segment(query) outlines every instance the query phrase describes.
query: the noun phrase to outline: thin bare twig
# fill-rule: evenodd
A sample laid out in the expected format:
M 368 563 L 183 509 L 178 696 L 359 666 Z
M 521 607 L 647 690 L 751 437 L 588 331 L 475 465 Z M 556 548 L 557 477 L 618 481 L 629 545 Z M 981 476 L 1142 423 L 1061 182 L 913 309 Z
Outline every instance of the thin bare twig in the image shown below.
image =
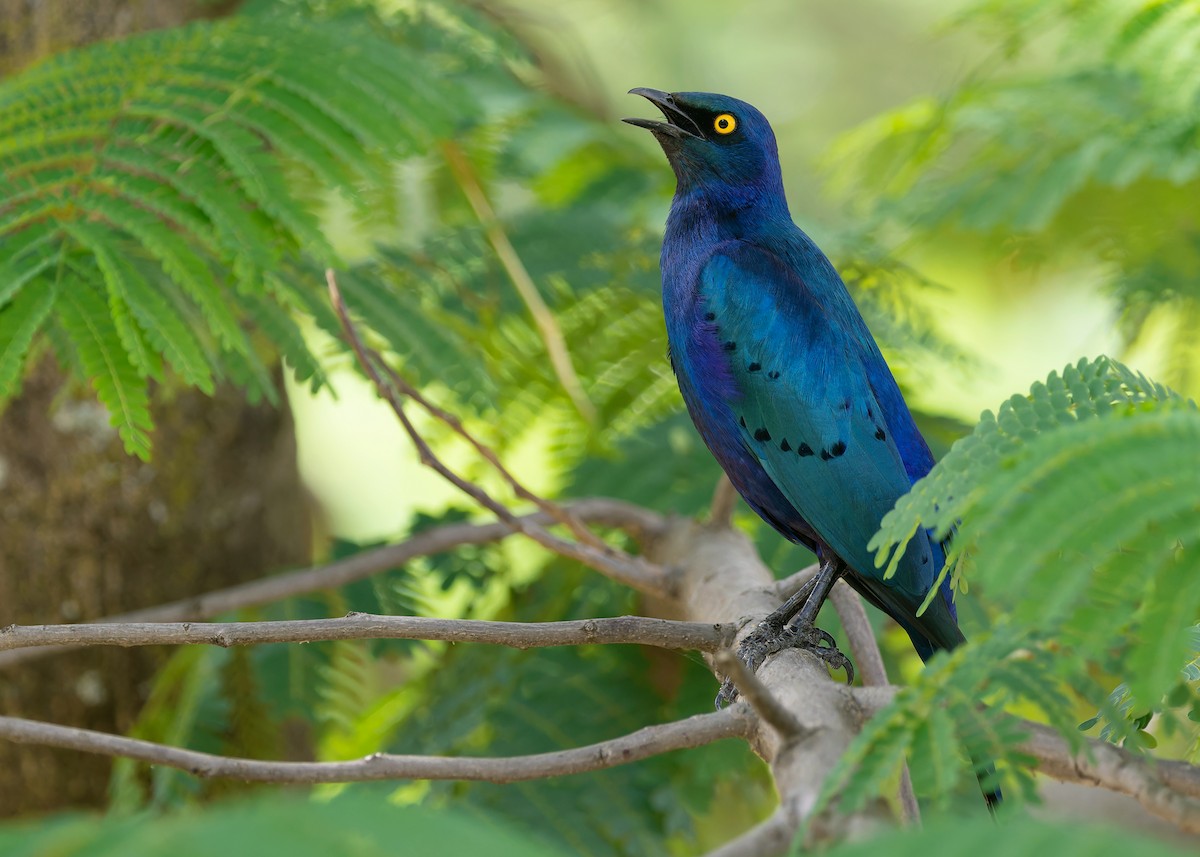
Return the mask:
M 394 755 L 379 753 L 357 760 L 340 762 L 283 762 L 224 757 L 116 735 L 0 715 L 0 737 L 18 743 L 57 747 L 82 752 L 124 757 L 183 770 L 201 778 L 224 777 L 247 781 L 303 784 L 405 779 L 483 781 L 501 783 L 544 778 L 614 767 L 678 749 L 693 748 L 727 738 L 748 738 L 756 720 L 745 705 L 736 705 L 722 711 L 697 715 L 679 721 L 646 727 L 619 738 L 567 750 L 525 756 L 480 758 Z
M 577 539 L 602 551 L 616 550 L 605 543 L 565 508 L 531 491 L 509 471 L 494 451 L 468 430 L 457 416 L 428 399 L 418 388 L 411 384 L 369 348 L 355 349 L 361 362 L 365 353 L 373 360 L 377 369 L 382 370 L 400 394 L 414 401 L 423 409 L 469 443 L 477 453 L 494 468 L 518 498 L 531 502 L 555 520 L 565 525 Z M 337 287 L 335 273 L 327 269 L 326 277 L 336 307 L 344 305 Z M 362 343 L 347 314 L 339 309 L 339 316 L 348 335 Z M 376 382 L 381 396 L 386 394 Z
M 806 585 L 819 570 L 819 565 L 815 563 L 802 569 L 783 579 L 776 581 L 775 588 L 778 599 L 782 602 L 787 600 Z
M 661 597 L 670 597 L 673 584 L 666 570 L 607 546 L 600 548 L 587 544 L 569 541 L 551 533 L 542 526 L 516 516 L 503 504 L 497 501 L 480 486 L 461 477 L 441 461 L 413 425 L 404 408 L 401 396 L 407 396 L 419 402 L 423 400 L 410 385 L 392 371 L 376 353 L 365 346 L 350 318 L 339 290 L 334 272 L 330 269 L 326 273 L 332 303 L 361 366 L 383 398 L 389 403 L 417 450 L 421 461 L 514 529 L 556 553 L 580 561 L 617 581 L 644 593 Z M 385 380 L 381 373 L 389 374 L 392 384 Z
M 906 824 L 913 826 L 919 826 L 921 822 L 920 806 L 915 794 L 915 790 L 912 781 L 909 765 L 905 762 L 901 768 L 898 792 L 903 819 Z
M 739 495 L 728 477 L 723 473 L 717 482 L 710 505 L 709 525 L 728 528 L 732 525 L 732 517 Z
M 490 464 L 510 487 L 518 498 L 531 502 L 557 522 L 565 525 L 577 539 L 601 551 L 614 554 L 621 553 L 617 548 L 607 544 L 588 528 L 564 506 L 544 498 L 528 489 L 507 468 L 494 451 L 469 432 L 458 417 L 432 402 L 387 363 L 376 352 L 366 351 L 387 376 L 393 387 L 402 395 L 410 399 L 431 415 L 448 426 L 471 445 L 482 458 Z
M 573 535 L 583 543 L 606 553 L 619 554 L 620 550 L 606 543 L 584 525 L 563 506 L 540 496 L 527 488 L 505 466 L 494 451 L 469 432 L 458 417 L 437 405 L 423 395 L 420 390 L 411 384 L 377 354 L 368 350 L 368 354 L 375 360 L 376 366 L 384 372 L 395 389 L 449 427 L 472 446 L 484 460 L 490 464 L 510 487 L 518 498 L 532 502 L 542 511 L 569 529 Z
M 544 342 L 553 370 L 576 408 L 588 423 L 595 423 L 597 416 L 595 408 L 586 393 L 573 366 L 565 338 L 553 314 L 549 309 L 495 214 L 467 158 L 457 144 L 447 141 L 442 144 L 444 156 L 455 178 L 480 222 L 510 280 L 531 314 Z
M 838 581 L 832 589 L 830 598 L 846 633 L 852 658 L 863 676 L 864 685 L 871 687 L 886 687 L 888 682 L 886 671 L 878 644 L 859 596 L 843 581 Z M 900 804 L 906 823 L 920 824 L 920 809 L 916 798 L 907 764 L 902 767 L 899 789 Z M 776 583 L 776 588 L 779 599 L 786 600 L 808 583 L 818 570 L 818 564 L 813 564 Z
M 843 581 L 839 580 L 832 589 L 830 598 L 846 633 L 851 653 L 865 685 L 884 686 L 888 684 L 885 666 L 874 633 L 859 596 Z
M 517 532 L 507 523 L 494 522 L 482 524 L 459 523 L 440 526 L 415 535 L 402 542 L 365 551 L 331 563 L 277 574 L 165 604 L 103 618 L 97 621 L 104 623 L 164 622 L 206 619 L 236 610 L 270 603 L 311 592 L 338 587 L 404 564 L 418 557 L 439 553 L 461 546 L 483 544 L 503 539 Z M 653 512 L 625 502 L 603 498 L 577 500 L 569 506 L 573 513 L 592 523 L 624 529 L 636 537 L 650 537 L 665 526 L 663 519 Z M 74 645 L 0 651 L 0 669 L 72 649 Z M 547 514 L 539 512 L 521 518 L 544 524 L 552 521 Z
M 742 698 L 746 700 L 760 717 L 787 738 L 804 735 L 807 731 L 803 724 L 784 706 L 770 692 L 757 677 L 731 650 L 726 648 L 717 652 L 713 661 L 720 672 L 730 678 Z
M 839 580 L 832 589 L 831 599 L 847 636 L 852 656 L 862 675 L 864 686 L 887 686 L 888 682 L 885 665 L 874 633 L 861 600 L 857 593 L 843 581 Z M 908 765 L 902 766 L 899 788 L 899 798 L 905 821 L 910 824 L 920 824 L 920 809 L 915 794 Z
M 360 639 L 399 639 L 489 643 L 522 649 L 566 645 L 605 644 L 638 644 L 674 649 L 714 652 L 731 644 L 737 630 L 733 624 L 695 623 L 635 616 L 534 623 L 382 615 L 353 613 L 341 618 L 270 621 L 207 623 L 118 623 L 10 626 L 0 629 L 0 650 L 63 644 L 82 646 L 111 645 L 126 647 L 154 645 L 207 644 L 225 647 L 256 644 Z

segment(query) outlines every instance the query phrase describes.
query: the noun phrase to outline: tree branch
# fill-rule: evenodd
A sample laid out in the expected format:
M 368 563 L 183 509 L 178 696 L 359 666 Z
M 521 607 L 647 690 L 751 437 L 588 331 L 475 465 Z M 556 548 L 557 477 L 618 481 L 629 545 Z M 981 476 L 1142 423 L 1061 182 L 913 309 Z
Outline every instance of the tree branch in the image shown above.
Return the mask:
M 610 768 L 675 750 L 693 748 L 727 738 L 746 738 L 754 728 L 755 718 L 743 704 L 720 711 L 696 715 L 683 720 L 646 727 L 621 737 L 578 748 L 517 757 L 460 757 L 412 756 L 377 753 L 357 760 L 340 762 L 278 762 L 226 757 L 83 729 L 50 724 L 0 715 L 0 737 L 19 743 L 49 746 L 102 755 L 126 757 L 152 764 L 178 768 L 201 778 L 226 777 L 247 781 L 298 784 L 333 783 L 403 779 L 481 781 L 503 783 L 551 777 Z
M 797 826 L 812 814 L 823 783 L 861 727 L 861 709 L 856 705 L 851 688 L 830 678 L 825 663 L 812 654 L 790 648 L 773 656 L 756 672 L 756 678 L 798 722 L 801 732 L 787 737 L 761 723 L 750 739 L 751 746 L 770 765 L 781 805 Z M 644 546 L 647 555 L 663 565 L 678 568 L 678 596 L 667 615 L 692 621 L 719 621 L 734 617 L 751 617 L 739 633 L 747 634 L 778 605 L 777 584 L 746 536 L 737 530 L 701 526 L 689 520 L 673 519 L 667 528 Z M 808 827 L 812 841 L 827 841 L 890 821 L 892 814 L 884 801 L 876 800 L 853 813 L 823 815 Z
M 749 668 L 729 648 L 723 648 L 715 652 L 714 662 L 721 673 L 729 677 L 740 694 L 762 719 L 776 729 L 785 737 L 793 737 L 803 735 L 807 728 L 776 699 Z
M 710 505 L 709 526 L 729 528 L 732 524 L 732 516 L 739 496 L 728 476 L 722 473 L 715 487 Z
M 874 686 L 886 686 L 888 681 L 883 659 L 868 618 L 858 594 L 840 579 L 831 590 L 830 598 L 846 633 L 852 657 L 865 685 Z
M 460 546 L 484 544 L 507 538 L 516 531 L 507 523 L 494 522 L 482 524 L 460 523 L 440 526 L 414 535 L 402 542 L 365 551 L 332 563 L 282 573 L 173 602 L 104 618 L 98 621 L 105 623 L 164 622 L 205 619 L 239 609 L 271 603 L 306 593 L 338 587 L 404 564 L 416 558 L 446 551 Z M 595 524 L 620 528 L 639 539 L 649 538 L 665 526 L 664 519 L 651 511 L 617 500 L 594 498 L 574 502 L 569 507 L 574 515 Z M 73 645 L 0 651 L 0 669 L 73 648 Z M 548 524 L 552 520 L 544 511 L 523 516 L 519 520 Z
M 774 586 L 777 598 L 782 602 L 787 600 L 803 588 L 819 570 L 819 565 L 815 563 L 775 582 Z
M 831 598 L 847 636 L 852 656 L 859 669 L 864 685 L 871 686 L 888 686 L 888 680 L 885 665 L 874 633 L 860 597 L 845 581 L 839 580 L 832 589 Z M 902 767 L 899 788 L 899 799 L 905 821 L 910 824 L 920 824 L 920 808 L 914 790 L 908 765 Z
M 420 461 L 517 531 L 560 555 L 577 560 L 599 571 L 614 580 L 649 595 L 670 597 L 672 590 L 671 578 L 665 570 L 602 543 L 597 547 L 594 535 L 581 538 L 581 542 L 573 542 L 555 535 L 539 524 L 519 518 L 480 486 L 458 475 L 437 456 L 412 423 L 405 410 L 402 397 L 410 398 L 439 418 L 448 417 L 464 437 L 470 437 L 457 421 L 431 403 L 386 364 L 378 354 L 365 346 L 348 314 L 332 269 L 327 269 L 326 276 L 333 306 L 349 342 L 362 368 L 379 393 L 392 408 L 418 452 Z M 548 514 L 558 518 L 562 513 L 553 505 L 543 500 L 539 503 Z M 566 515 L 560 519 L 575 531 L 579 528 Z M 532 492 L 525 493 L 532 498 Z
M 27 626 L 11 625 L 0 629 L 0 650 L 59 645 L 87 646 L 112 645 L 125 647 L 155 645 L 208 644 L 224 647 L 255 644 L 362 639 L 398 639 L 490 643 L 522 649 L 565 645 L 636 644 L 672 649 L 714 652 L 731 644 L 736 628 L 730 624 L 692 623 L 636 616 L 535 623 L 381 615 L 352 613 L 343 618 L 215 623 L 109 623 Z
M 859 716 L 875 714 L 891 701 L 896 689 L 885 685 L 848 689 L 830 679 L 822 663 L 802 652 L 784 652 L 771 659 L 754 678 L 796 723 L 786 722 L 791 738 L 763 728 L 765 721 L 741 708 L 737 728 L 719 719 L 734 709 L 658 727 L 591 747 L 539 756 L 492 760 L 388 757 L 341 763 L 277 763 L 221 758 L 98 733 L 13 718 L 0 718 L 0 737 L 173 765 L 203 776 L 229 776 L 285 782 L 319 782 L 393 777 L 487 779 L 499 782 L 590 769 L 734 735 L 746 738 L 771 765 L 785 811 L 747 841 L 774 842 L 806 820 L 822 782 L 855 732 Z M 765 614 L 774 604 L 774 587 L 756 581 L 769 575 L 746 538 L 734 530 L 712 530 L 681 519 L 667 524 L 606 500 L 585 505 L 586 515 L 612 523 L 633 522 L 650 533 L 648 545 L 658 559 L 682 567 L 681 589 L 689 598 L 673 608 L 693 623 L 679 623 L 633 617 L 524 626 L 516 624 L 355 615 L 342 619 L 298 622 L 126 627 L 94 625 L 13 628 L 0 633 L 0 646 L 71 642 L 127 644 L 154 643 L 191 641 L 230 645 L 256 641 L 315 639 L 314 629 L 325 629 L 330 639 L 361 635 L 490 642 L 516 646 L 611 642 L 635 642 L 712 651 L 730 646 L 731 625 L 712 626 L 710 616 Z M 1038 770 L 1059 780 L 1097 786 L 1134 797 L 1153 813 L 1188 831 L 1200 831 L 1200 768 L 1177 761 L 1156 760 L 1088 738 L 1081 753 L 1073 753 L 1065 739 L 1047 726 L 1024 722 L 1029 738 L 1018 748 L 1038 760 Z M 509 529 L 498 524 L 452 525 L 423 533 L 406 543 L 378 550 L 416 552 L 502 537 Z M 870 826 L 886 816 L 885 809 L 869 807 L 853 816 L 819 821 L 811 828 L 819 839 Z M 681 737 L 673 730 L 688 730 L 700 723 L 698 736 Z M 322 572 L 327 585 L 329 567 L 296 573 Z M 383 564 L 395 564 L 394 553 Z
M 1075 754 L 1061 734 L 1046 725 L 1025 721 L 1021 726 L 1030 735 L 1017 749 L 1036 758 L 1038 771 L 1057 780 L 1101 787 L 1133 797 L 1149 812 L 1174 824 L 1181 830 L 1191 833 L 1200 833 L 1200 768 L 1181 761 L 1156 759 L 1134 753 L 1110 743 L 1088 738 L 1082 751 Z
M 1056 780 L 1102 788 L 1133 797 L 1149 812 L 1172 823 L 1187 832 L 1200 833 L 1200 767 L 1176 760 L 1164 760 L 1139 754 L 1098 739 L 1084 738 L 1080 752 L 1075 752 L 1065 738 L 1049 726 L 1022 719 L 1019 727 L 1029 736 L 1014 749 L 1037 760 L 1036 770 Z M 868 715 L 873 716 L 890 703 L 898 689 L 893 687 L 871 687 L 855 689 L 855 697 Z

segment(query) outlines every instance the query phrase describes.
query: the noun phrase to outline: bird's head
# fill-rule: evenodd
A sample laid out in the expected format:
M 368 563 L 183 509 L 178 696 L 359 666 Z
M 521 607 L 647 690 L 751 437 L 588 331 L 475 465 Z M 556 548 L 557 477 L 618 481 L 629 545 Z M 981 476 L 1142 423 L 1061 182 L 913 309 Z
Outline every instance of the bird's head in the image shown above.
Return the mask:
M 782 200 L 782 182 L 774 133 L 765 117 L 750 104 L 725 95 L 697 92 L 670 93 L 646 88 L 635 88 L 629 92 L 644 97 L 661 110 L 666 121 L 626 118 L 624 122 L 650 130 L 662 147 L 676 175 L 680 194 L 695 190 L 713 191 L 748 203 L 764 197 Z

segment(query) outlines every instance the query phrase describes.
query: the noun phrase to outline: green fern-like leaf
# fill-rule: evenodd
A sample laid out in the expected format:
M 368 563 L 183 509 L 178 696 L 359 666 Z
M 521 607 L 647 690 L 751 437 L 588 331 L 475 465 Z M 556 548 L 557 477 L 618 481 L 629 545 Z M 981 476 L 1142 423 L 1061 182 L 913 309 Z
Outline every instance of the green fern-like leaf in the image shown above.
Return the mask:
M 43 225 L 38 227 L 30 227 L 5 245 L 7 257 L 0 257 L 0 307 L 5 306 L 23 287 L 26 283 L 36 278 L 61 259 L 55 246 L 56 231 L 52 226 Z M 0 402 L 7 397 L 0 393 Z
M 270 339 L 284 358 L 290 365 L 298 381 L 308 381 L 314 393 L 328 382 L 319 362 L 310 351 L 303 333 L 283 302 L 267 297 L 249 295 L 243 297 L 247 310 L 258 326 Z
M 1184 678 L 1190 682 L 1200 682 L 1200 625 L 1195 625 L 1191 630 L 1190 646 L 1194 655 L 1184 666 L 1183 671 Z
M 894 784 L 906 759 L 916 788 L 936 805 L 945 805 L 953 790 L 964 781 L 963 773 L 974 767 L 979 774 L 988 763 L 1000 763 L 1005 794 L 1012 800 L 1032 797 L 1033 785 L 1027 758 L 1014 749 L 1023 736 L 1014 720 L 1003 714 L 1002 703 L 1021 697 L 1022 688 L 1053 680 L 1046 661 L 1008 658 L 1015 646 L 1013 636 L 998 633 L 979 639 L 931 662 L 916 683 L 900 691 L 890 705 L 870 720 L 845 753 L 822 787 L 821 804 L 835 800 L 840 808 L 851 812 Z M 1052 691 L 1041 695 L 1049 719 L 1066 732 L 1074 728 L 1071 705 L 1064 695 Z M 980 699 L 989 701 L 986 709 L 979 708 Z M 1068 736 L 1078 743 L 1078 732 Z M 962 750 L 972 762 L 963 760 Z
M 841 165 L 842 187 L 857 187 L 871 227 L 901 226 L 929 239 L 974 232 L 981 253 L 1079 267 L 1081 256 L 1103 270 L 1124 311 L 1122 333 L 1132 341 L 1146 330 L 1148 320 L 1177 319 L 1176 330 L 1167 335 L 1168 378 L 1182 389 L 1193 389 L 1200 360 L 1192 333 L 1200 306 L 1200 244 L 1193 215 L 1200 190 L 1200 113 L 1195 109 L 1200 97 L 1200 7 L 1189 0 L 1077 3 L 1066 0 L 1031 0 L 1019 4 L 973 3 L 955 23 L 988 30 L 989 41 L 1007 46 L 1009 62 L 987 61 L 950 94 L 921 98 L 850 133 L 839 143 L 832 160 Z
M 147 392 L 138 371 L 113 327 L 102 323 L 108 320 L 107 308 L 102 298 L 89 284 L 80 281 L 66 284 L 61 298 L 56 305 L 57 318 L 77 349 L 82 366 L 90 377 L 100 400 L 109 410 L 111 422 L 117 429 L 128 451 L 144 459 L 149 459 L 151 422 Z
M 1200 513 L 1194 490 L 1200 482 L 1200 410 L 1114 360 L 1081 361 L 986 416 L 891 513 L 878 534 L 881 563 L 889 546 L 904 542 L 917 527 L 930 527 L 943 536 L 955 527 L 952 557 L 973 556 L 970 579 L 986 587 L 990 598 L 1006 606 L 1003 620 L 949 655 L 933 659 L 915 686 L 903 690 L 852 745 L 828 791 L 854 803 L 874 794 L 907 754 L 915 780 L 937 795 L 956 780 L 946 774 L 947 747 L 961 742 L 973 760 L 995 759 L 1018 794 L 1028 787 L 1013 722 L 1002 713 L 1006 705 L 1032 705 L 1071 742 L 1078 742 L 1074 699 L 1081 698 L 1098 707 L 1118 737 L 1142 740 L 1112 699 L 1104 675 L 1119 675 L 1129 688 L 1124 707 L 1139 712 L 1160 710 L 1195 651 L 1193 627 L 1200 610 Z M 936 706 L 952 715 L 933 736 L 928 729 Z
M 0 400 L 10 397 L 16 392 L 27 353 L 36 334 L 49 316 L 55 301 L 56 289 L 52 284 L 39 288 L 26 290 L 5 306 L 0 309 Z
M 890 547 L 904 543 L 917 527 L 928 527 L 941 537 L 957 526 L 946 568 L 970 552 L 976 561 L 972 576 L 994 593 L 1010 593 L 1008 617 L 1081 652 L 1102 651 L 1123 633 L 1131 640 L 1129 684 L 1143 704 L 1152 704 L 1166 691 L 1189 653 L 1189 630 L 1200 610 L 1200 533 L 1194 487 L 1200 479 L 1200 414 L 1193 404 L 1115 362 L 1103 359 L 1076 365 L 1033 387 L 1029 397 L 1013 397 L 993 419 L 989 413 L 886 517 L 874 542 L 881 563 Z
M 1034 384 L 1028 396 L 1014 396 L 995 413 L 985 412 L 972 434 L 958 441 L 928 476 L 918 482 L 883 519 L 880 529 L 868 546 L 875 551 L 877 567 L 887 566 L 887 574 L 891 575 L 918 527 L 930 528 L 938 539 L 945 539 L 959 522 L 968 518 L 977 500 L 981 477 L 999 466 L 1007 466 L 1021 456 L 1031 440 L 1044 433 L 1119 409 L 1130 409 L 1145 403 L 1179 398 L 1173 392 L 1105 356 L 1093 361 L 1084 359 L 1060 373 L 1052 373 L 1044 384 Z M 961 538 L 953 543 L 947 559 L 947 568 L 955 566 L 966 545 Z
M 102 236 L 96 235 L 90 223 L 71 223 L 66 229 L 83 246 L 91 251 L 109 292 L 109 300 L 127 306 L 154 347 L 187 382 L 210 394 L 215 389 L 208 359 L 189 325 L 185 324 L 135 266 L 112 252 Z
M 254 323 L 301 376 L 319 386 L 325 380 L 289 312 L 302 311 L 296 292 L 319 292 L 321 281 L 279 283 L 290 274 L 336 262 L 311 201 L 330 190 L 359 206 L 360 188 L 388 185 L 392 160 L 423 151 L 474 111 L 454 82 L 438 77 L 418 45 L 392 42 L 360 24 L 258 15 L 165 30 L 62 54 L 0 84 L 0 173 L 7 183 L 0 204 L 0 310 L 7 333 L 0 359 L 0 405 L 14 392 L 30 347 L 50 312 L 57 319 L 55 352 L 94 383 L 129 451 L 145 457 L 150 450 L 146 379 L 163 377 L 163 363 L 185 383 L 210 393 L 221 377 L 245 384 L 251 395 L 275 395 L 245 327 Z M 54 288 L 65 269 L 71 273 L 70 287 Z

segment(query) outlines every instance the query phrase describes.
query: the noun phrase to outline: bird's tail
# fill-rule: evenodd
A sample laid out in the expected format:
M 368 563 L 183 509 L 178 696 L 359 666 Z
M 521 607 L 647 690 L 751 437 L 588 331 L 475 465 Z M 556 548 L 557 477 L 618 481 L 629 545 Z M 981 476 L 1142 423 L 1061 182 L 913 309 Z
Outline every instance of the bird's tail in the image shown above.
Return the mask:
M 855 582 L 861 587 L 859 591 L 871 602 L 895 618 L 908 634 L 920 658 L 926 663 L 938 650 L 952 651 L 967 640 L 959 628 L 947 586 L 942 597 L 934 598 L 920 617 L 915 614 L 914 605 L 900 601 L 896 593 L 877 579 L 859 577 Z M 999 786 L 994 785 L 996 768 L 992 760 L 971 758 L 989 811 L 994 815 L 1003 799 Z
M 951 651 L 967 641 L 958 626 L 957 621 L 941 598 L 935 598 L 922 618 L 924 630 L 933 632 L 927 636 L 912 629 L 907 629 L 915 647 L 923 662 L 927 662 L 938 650 Z M 1003 799 L 1002 791 L 996 781 L 996 767 L 992 760 L 979 758 L 972 753 L 971 759 L 989 813 L 994 817 Z M 938 615 L 944 611 L 945 616 Z

